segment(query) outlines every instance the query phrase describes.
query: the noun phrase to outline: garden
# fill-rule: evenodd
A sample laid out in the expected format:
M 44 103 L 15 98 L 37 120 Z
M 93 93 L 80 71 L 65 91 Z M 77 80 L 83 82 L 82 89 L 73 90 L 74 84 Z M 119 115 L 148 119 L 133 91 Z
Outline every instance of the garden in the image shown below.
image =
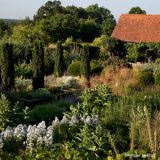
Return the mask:
M 59 1 L 49 1 L 37 11 L 33 21 L 27 19 L 19 23 L 7 24 L 3 22 L 0 23 L 0 36 L 0 74 L 0 160 L 99 160 L 118 160 L 137 159 L 155 160 L 160 157 L 160 130 L 159 126 L 160 120 L 160 56 L 159 43 L 130 43 L 111 38 L 111 34 L 115 26 L 116 22 L 109 10 L 96 4 L 85 9 L 74 6 L 63 7 Z M 51 13 L 47 12 L 49 9 L 53 9 Z

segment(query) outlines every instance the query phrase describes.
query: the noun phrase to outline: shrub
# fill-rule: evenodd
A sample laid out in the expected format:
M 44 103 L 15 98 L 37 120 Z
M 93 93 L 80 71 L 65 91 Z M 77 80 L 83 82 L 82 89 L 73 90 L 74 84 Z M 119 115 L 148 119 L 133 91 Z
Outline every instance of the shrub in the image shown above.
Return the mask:
M 71 88 L 79 88 L 80 87 L 79 80 L 76 78 L 73 77 L 69 79 L 65 82 L 64 86 Z
M 80 74 L 81 62 L 79 61 L 73 61 L 69 66 L 67 70 L 67 73 L 72 76 L 80 76 Z
M 10 103 L 7 99 L 5 95 L 1 94 L 0 101 L 0 130 L 3 130 L 9 122 L 10 118 L 9 120 L 10 113 L 11 115 L 10 107 Z
M 48 98 L 54 96 L 45 88 L 40 88 L 38 89 L 32 93 L 32 98 Z
M 160 85 L 160 71 L 156 71 L 154 74 L 154 78 L 155 84 Z
M 14 41 L 13 52 L 14 57 L 14 61 L 16 64 L 20 62 L 20 63 L 23 62 L 29 63 L 31 61 L 32 55 L 32 46 L 26 43 L 27 44 L 22 43 L 18 43 Z
M 6 43 L 2 43 L 0 47 L 0 51 L 1 57 L 0 56 L 1 62 L 1 68 L 2 84 L 2 88 L 8 90 L 12 89 L 14 86 L 14 68 L 13 53 L 13 48 L 12 44 Z
M 140 44 L 134 44 L 130 45 L 127 49 L 128 54 L 127 55 L 128 60 L 131 62 L 135 62 L 140 61 L 140 62 L 145 60 L 145 54 L 148 47 L 143 43 L 138 43 Z
M 66 87 L 75 88 L 79 88 L 80 84 L 79 83 L 79 78 L 70 76 L 65 76 L 61 77 L 58 77 L 56 81 L 57 81 L 58 85 Z
M 32 67 L 31 63 L 28 64 L 24 62 L 23 63 L 19 63 L 16 65 L 15 66 L 15 77 L 21 77 L 25 79 L 29 79 L 32 78 L 33 73 L 32 68 Z
M 126 60 L 124 59 L 119 59 L 121 58 L 114 56 L 116 57 L 111 57 L 107 59 L 106 64 L 107 65 L 115 66 L 122 67 L 130 67 L 130 66 Z
M 81 46 L 81 45 L 77 43 L 73 43 L 73 44 L 63 46 L 64 52 L 63 56 L 64 54 L 64 63 L 66 68 L 68 68 L 69 65 L 74 61 L 80 61 Z
M 95 61 L 91 61 L 90 64 L 90 73 L 91 75 L 100 74 L 102 72 L 103 68 L 101 64 L 99 62 Z
M 138 80 L 141 85 L 147 85 L 154 84 L 154 73 L 152 68 L 147 67 L 147 68 L 138 69 L 136 72 L 136 76 Z
M 18 102 L 14 103 L 16 104 L 11 104 L 11 102 L 7 99 L 6 95 L 5 95 L 1 93 L 0 98 L 0 131 L 2 131 L 5 127 L 10 126 L 15 126 L 19 124 L 19 123 L 23 123 L 25 120 L 25 109 L 24 111 L 20 103 Z
M 29 79 L 24 79 L 20 77 L 16 79 L 15 82 L 15 90 L 19 92 L 20 91 L 32 91 L 32 81 Z
M 92 89 L 88 89 L 90 88 L 85 89 L 80 98 L 82 102 L 81 104 L 76 106 L 77 107 L 72 106 L 71 111 L 75 113 L 73 114 L 80 115 L 78 116 L 82 117 L 86 115 L 100 115 L 105 109 L 107 107 L 111 105 L 111 101 L 113 97 L 112 94 L 112 93 L 109 87 L 105 85 L 99 85 Z

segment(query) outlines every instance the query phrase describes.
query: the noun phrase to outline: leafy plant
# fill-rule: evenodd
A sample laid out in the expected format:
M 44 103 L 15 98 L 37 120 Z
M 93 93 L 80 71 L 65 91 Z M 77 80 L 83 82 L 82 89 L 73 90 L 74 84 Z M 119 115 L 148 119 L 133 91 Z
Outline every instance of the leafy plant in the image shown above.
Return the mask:
M 147 85 L 154 84 L 154 75 L 153 68 L 148 67 L 146 68 L 139 69 L 135 72 L 138 80 L 141 85 Z
M 0 130 L 3 130 L 9 122 L 10 118 L 11 111 L 10 110 L 10 102 L 9 102 L 4 94 L 1 94 L 0 101 Z
M 67 72 L 69 75 L 74 76 L 80 76 L 81 72 L 81 62 L 79 61 L 73 61 L 68 67 Z
M 62 118 L 64 112 L 68 111 L 70 106 L 73 103 L 68 99 L 66 99 L 62 101 L 53 102 L 55 103 L 50 103 L 39 105 L 34 106 L 34 107 L 31 111 L 28 116 L 32 119 L 32 122 L 37 123 L 37 122 L 46 121 L 48 123 L 52 121 L 53 121 L 53 120 L 56 116 L 60 118 Z
M 33 74 L 32 69 L 32 65 L 30 63 L 28 64 L 24 62 L 22 63 L 18 63 L 20 64 L 15 65 L 15 77 L 21 77 L 25 79 L 29 79 L 28 78 L 30 79 L 31 78 Z
M 39 98 L 49 98 L 54 96 L 47 90 L 49 89 L 44 88 L 40 88 L 38 89 L 32 93 L 32 98 L 36 98 L 34 99 Z

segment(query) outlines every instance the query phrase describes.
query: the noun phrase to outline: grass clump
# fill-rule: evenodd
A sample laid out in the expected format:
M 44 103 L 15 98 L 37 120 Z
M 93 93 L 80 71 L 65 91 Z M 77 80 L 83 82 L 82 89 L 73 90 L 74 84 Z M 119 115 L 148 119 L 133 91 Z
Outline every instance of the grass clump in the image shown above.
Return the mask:
M 42 121 L 46 121 L 48 123 L 52 121 L 57 115 L 58 118 L 62 118 L 63 114 L 63 112 L 68 111 L 69 111 L 70 106 L 72 103 L 70 99 L 63 99 L 65 100 L 60 100 L 56 102 L 49 103 L 40 105 L 36 105 L 31 111 L 29 116 L 31 117 L 33 123 L 37 123 Z

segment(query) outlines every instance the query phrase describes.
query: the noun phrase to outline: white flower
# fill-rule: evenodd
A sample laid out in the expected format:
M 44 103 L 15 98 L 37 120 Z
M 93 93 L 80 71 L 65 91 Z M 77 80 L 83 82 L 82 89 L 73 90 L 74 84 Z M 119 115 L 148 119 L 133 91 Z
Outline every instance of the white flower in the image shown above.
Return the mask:
M 98 125 L 99 123 L 98 116 L 92 116 L 92 117 L 88 115 L 87 117 L 85 116 L 82 117 L 81 120 L 83 122 L 86 124 L 91 125 Z
M 44 144 L 44 140 L 42 136 L 39 136 L 37 139 L 37 144 L 39 145 L 43 145 Z
M 84 121 L 85 124 L 91 125 L 92 121 L 91 117 L 89 116 L 88 115 Z
M 64 115 L 61 121 L 61 124 L 68 124 L 69 122 L 68 118 Z
M 46 145 L 47 146 L 51 146 L 53 143 L 53 139 L 54 133 L 52 125 L 51 127 L 50 125 L 47 129 L 46 135 L 44 137 L 44 141 Z
M 4 144 L 3 141 L 3 139 L 1 135 L 0 136 L 0 149 L 2 149 Z
M 35 135 L 36 137 L 35 133 L 36 125 L 31 126 L 33 125 L 29 125 L 27 131 L 27 139 L 35 139 Z
M 55 120 L 52 122 L 52 126 L 55 127 L 59 125 L 60 123 L 59 119 L 56 117 L 55 116 Z
M 69 120 L 69 125 L 71 126 L 79 123 L 79 121 L 76 115 L 73 115 L 71 118 L 70 122 Z
M 14 133 L 12 128 L 8 126 L 4 132 L 3 135 L 4 133 L 3 137 L 4 135 L 4 140 L 12 138 L 14 138 Z
M 27 133 L 27 126 L 25 125 L 19 124 L 14 130 L 14 137 L 18 139 L 22 139 L 26 137 Z
M 42 121 L 42 122 L 38 124 L 39 125 L 35 128 L 35 132 L 36 136 L 42 136 L 46 134 L 46 128 L 45 121 Z

